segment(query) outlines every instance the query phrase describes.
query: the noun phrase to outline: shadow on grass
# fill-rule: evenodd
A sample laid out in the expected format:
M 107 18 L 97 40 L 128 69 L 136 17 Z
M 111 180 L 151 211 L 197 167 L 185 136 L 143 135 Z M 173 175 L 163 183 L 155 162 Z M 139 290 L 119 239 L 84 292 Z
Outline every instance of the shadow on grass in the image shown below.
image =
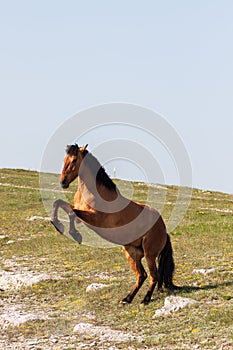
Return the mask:
M 175 294 L 179 294 L 181 292 L 191 293 L 191 292 L 203 290 L 210 290 L 215 289 L 221 287 L 233 286 L 233 281 L 228 281 L 230 282 L 226 282 L 218 284 L 212 284 L 201 286 L 189 286 L 183 285 L 185 286 L 179 286 L 178 289 Z

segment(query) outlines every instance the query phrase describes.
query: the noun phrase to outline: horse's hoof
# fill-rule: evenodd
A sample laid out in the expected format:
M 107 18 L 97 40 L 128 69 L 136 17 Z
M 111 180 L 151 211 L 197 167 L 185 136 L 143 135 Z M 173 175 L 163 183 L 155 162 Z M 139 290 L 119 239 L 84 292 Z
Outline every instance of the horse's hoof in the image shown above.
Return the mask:
M 147 296 L 142 300 L 141 305 L 144 305 L 145 306 L 149 304 L 151 300 L 151 297 Z
M 120 306 L 118 307 L 123 307 L 128 304 L 128 303 L 122 300 L 121 300 L 118 305 Z
M 131 303 L 131 299 L 130 301 L 127 297 L 123 299 L 119 302 L 120 307 L 121 306 L 126 305 L 126 304 L 130 304 Z
M 174 285 L 173 283 L 172 285 L 168 286 L 167 289 L 168 292 L 176 294 L 177 293 L 182 289 L 182 287 Z
M 158 287 L 158 291 L 157 289 L 158 294 L 164 293 L 164 289 L 161 287 L 159 289 Z
M 69 233 L 75 241 L 79 243 L 80 245 L 82 242 L 82 237 L 81 235 L 77 230 L 73 229 L 74 230 L 70 230 Z
M 81 221 L 76 215 L 75 221 L 77 224 L 81 223 Z
M 50 221 L 59 233 L 64 234 L 64 225 L 58 220 L 50 220 Z

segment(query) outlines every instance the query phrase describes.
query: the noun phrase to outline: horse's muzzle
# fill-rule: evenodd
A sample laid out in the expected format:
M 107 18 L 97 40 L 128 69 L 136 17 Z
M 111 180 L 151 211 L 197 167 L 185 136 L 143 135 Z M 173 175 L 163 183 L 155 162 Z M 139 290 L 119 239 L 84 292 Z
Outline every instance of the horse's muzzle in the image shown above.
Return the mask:
M 67 179 L 65 177 L 60 183 L 62 188 L 65 189 L 69 187 L 69 183 Z

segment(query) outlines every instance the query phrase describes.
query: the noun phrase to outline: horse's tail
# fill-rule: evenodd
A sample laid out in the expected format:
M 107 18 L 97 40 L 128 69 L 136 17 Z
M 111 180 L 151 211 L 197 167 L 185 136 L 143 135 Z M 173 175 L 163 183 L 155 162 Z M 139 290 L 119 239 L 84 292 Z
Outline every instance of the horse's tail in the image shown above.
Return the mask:
M 165 245 L 159 256 L 158 261 L 158 272 L 159 274 L 158 289 L 161 289 L 164 282 L 165 287 L 169 289 L 174 289 L 178 288 L 173 284 L 173 275 L 175 267 L 175 265 L 173 257 L 173 252 L 171 243 L 169 235 L 167 233 L 167 240 Z

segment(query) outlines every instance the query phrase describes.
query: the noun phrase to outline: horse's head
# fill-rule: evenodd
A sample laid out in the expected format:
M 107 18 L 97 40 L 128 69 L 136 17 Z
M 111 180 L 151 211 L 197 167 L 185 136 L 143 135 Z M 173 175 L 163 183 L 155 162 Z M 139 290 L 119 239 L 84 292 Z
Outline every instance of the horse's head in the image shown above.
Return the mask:
M 66 149 L 66 155 L 64 159 L 64 164 L 60 179 L 60 183 L 63 189 L 64 188 L 68 188 L 71 182 L 75 180 L 75 178 L 77 178 L 79 170 L 80 165 L 82 161 L 86 149 L 88 145 L 84 146 L 85 147 L 80 147 L 76 144 L 74 145 L 68 145 Z

